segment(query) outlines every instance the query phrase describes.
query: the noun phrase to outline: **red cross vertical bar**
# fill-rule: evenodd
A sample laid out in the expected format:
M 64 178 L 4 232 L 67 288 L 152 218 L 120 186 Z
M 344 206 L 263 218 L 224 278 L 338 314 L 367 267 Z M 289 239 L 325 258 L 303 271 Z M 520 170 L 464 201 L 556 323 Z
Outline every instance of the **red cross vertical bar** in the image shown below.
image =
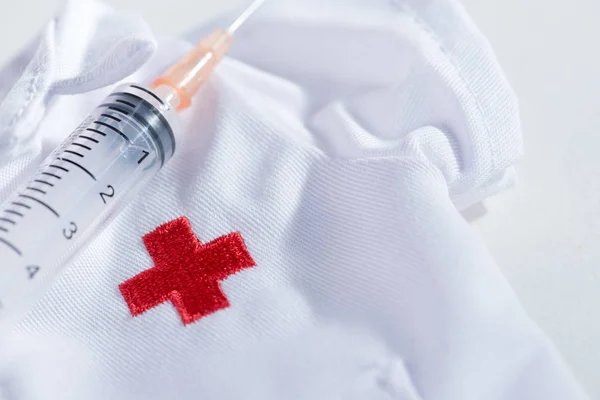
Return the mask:
M 128 305 L 132 315 L 136 316 L 162 303 L 170 300 L 176 308 L 185 326 L 205 316 L 222 309 L 229 307 L 230 303 L 220 287 L 220 281 L 244 269 L 254 267 L 255 263 L 248 251 L 239 232 L 229 234 L 203 245 L 195 235 L 187 218 L 182 217 L 163 225 L 143 237 L 145 245 L 154 262 L 154 267 L 144 271 L 119 285 L 120 290 Z

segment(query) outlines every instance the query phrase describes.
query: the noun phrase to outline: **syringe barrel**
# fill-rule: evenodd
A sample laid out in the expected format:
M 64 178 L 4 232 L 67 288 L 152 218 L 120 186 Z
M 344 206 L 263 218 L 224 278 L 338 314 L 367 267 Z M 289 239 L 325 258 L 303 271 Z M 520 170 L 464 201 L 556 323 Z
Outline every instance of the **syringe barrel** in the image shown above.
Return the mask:
M 12 327 L 45 291 L 58 274 L 80 250 L 108 224 L 128 202 L 165 164 L 175 152 L 175 138 L 180 125 L 175 109 L 147 87 L 127 84 L 118 87 L 46 160 L 36 173 L 21 187 L 7 199 L 0 208 L 0 334 Z

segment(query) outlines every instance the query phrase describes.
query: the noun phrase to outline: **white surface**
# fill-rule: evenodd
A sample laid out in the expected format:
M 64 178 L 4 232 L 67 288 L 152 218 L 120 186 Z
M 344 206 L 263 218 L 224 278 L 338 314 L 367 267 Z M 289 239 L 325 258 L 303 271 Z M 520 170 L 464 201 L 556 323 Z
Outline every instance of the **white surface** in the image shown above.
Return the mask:
M 524 2 L 517 0 L 467 0 L 466 6 L 483 32 L 487 34 L 513 86 L 521 99 L 527 155 L 519 169 L 520 186 L 487 202 L 488 214 L 476 223 L 526 308 L 552 338 L 593 398 L 600 398 L 600 383 L 595 379 L 600 366 L 600 315 L 598 311 L 600 275 L 596 272 L 600 249 L 595 243 L 600 237 L 600 218 L 596 210 L 600 201 L 599 164 L 597 158 L 600 99 L 598 95 L 600 82 L 596 75 L 598 60 L 594 40 L 600 33 L 595 19 L 600 13 L 600 4 L 590 0 L 573 0 L 566 8 L 564 2 L 535 0 Z M 227 8 L 244 5 L 244 1 L 201 1 L 197 0 L 155 1 L 151 8 L 147 0 L 110 1 L 120 8 L 140 12 L 158 33 L 177 33 Z M 0 51 L 3 60 L 25 43 L 51 14 L 58 1 L 23 0 L 11 4 L 9 13 L 0 14 Z

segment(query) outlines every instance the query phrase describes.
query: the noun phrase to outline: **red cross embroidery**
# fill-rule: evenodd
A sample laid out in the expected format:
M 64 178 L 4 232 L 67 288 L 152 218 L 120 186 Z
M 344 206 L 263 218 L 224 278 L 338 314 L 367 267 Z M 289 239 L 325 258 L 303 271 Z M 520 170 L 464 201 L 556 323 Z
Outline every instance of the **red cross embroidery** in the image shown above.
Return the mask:
M 229 307 L 230 303 L 220 287 L 220 281 L 244 269 L 254 267 L 255 263 L 245 245 L 241 235 L 237 232 L 226 235 L 206 244 L 202 244 L 196 237 L 187 218 L 182 217 L 165 224 L 143 237 L 145 245 L 154 262 L 154 267 L 144 271 L 119 285 L 120 290 L 128 305 L 132 315 L 136 316 L 164 302 L 170 300 L 176 308 L 185 326 L 221 309 Z

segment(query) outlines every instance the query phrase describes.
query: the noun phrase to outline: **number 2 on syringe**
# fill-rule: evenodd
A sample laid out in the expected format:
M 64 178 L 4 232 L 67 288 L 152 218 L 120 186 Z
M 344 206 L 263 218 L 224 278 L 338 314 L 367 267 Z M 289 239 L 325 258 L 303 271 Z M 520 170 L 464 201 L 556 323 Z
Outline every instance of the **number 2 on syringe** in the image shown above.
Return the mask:
M 109 185 L 107 185 L 107 189 L 111 190 L 110 191 L 110 193 L 106 192 L 100 192 L 100 196 L 105 205 L 107 202 L 106 197 L 111 198 L 115 195 L 115 191 L 113 186 Z

